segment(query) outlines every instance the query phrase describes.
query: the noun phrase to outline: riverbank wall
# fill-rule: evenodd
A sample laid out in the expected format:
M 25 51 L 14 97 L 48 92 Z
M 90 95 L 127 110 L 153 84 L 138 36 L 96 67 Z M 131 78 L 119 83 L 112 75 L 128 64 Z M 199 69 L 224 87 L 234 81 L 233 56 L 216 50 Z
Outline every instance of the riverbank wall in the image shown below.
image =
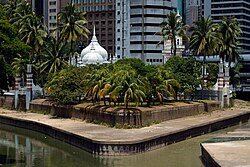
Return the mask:
M 220 108 L 220 102 L 216 101 L 200 102 L 190 102 L 190 104 L 184 104 L 176 106 L 168 105 L 164 105 L 160 106 L 127 108 L 119 107 L 115 107 L 92 105 L 83 106 L 79 105 L 73 106 L 58 106 L 51 104 L 47 103 L 35 102 L 34 101 L 30 103 L 30 109 L 34 112 L 45 112 L 57 117 L 66 118 L 75 118 L 101 124 L 106 124 L 113 127 L 142 127 L 147 126 L 165 121 L 184 117 L 188 116 L 192 116 L 200 114 L 204 112 L 210 112 L 216 110 Z
M 12 111 L 6 115 L 6 113 L 0 114 L 0 122 L 6 124 L 23 128 L 43 133 L 57 139 L 73 145 L 96 155 L 128 155 L 140 153 L 156 149 L 171 144 L 197 136 L 242 123 L 248 122 L 250 118 L 250 111 L 244 111 L 234 111 L 236 112 L 228 111 L 221 111 L 218 115 L 218 112 L 214 114 L 213 113 L 205 115 L 178 119 L 167 121 L 159 124 L 144 128 L 136 129 L 118 129 L 95 125 L 69 119 L 64 119 L 54 118 L 44 115 L 32 113 L 15 113 Z

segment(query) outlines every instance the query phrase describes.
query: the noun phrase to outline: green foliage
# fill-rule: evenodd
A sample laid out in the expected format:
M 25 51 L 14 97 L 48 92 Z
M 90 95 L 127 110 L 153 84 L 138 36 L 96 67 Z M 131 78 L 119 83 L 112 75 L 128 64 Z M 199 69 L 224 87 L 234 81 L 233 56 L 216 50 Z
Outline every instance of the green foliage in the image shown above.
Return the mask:
M 159 44 L 163 42 L 165 40 L 170 40 L 171 42 L 171 55 L 172 53 L 175 57 L 176 56 L 177 46 L 176 40 L 178 36 L 183 38 L 188 39 L 188 37 L 186 33 L 186 29 L 189 27 L 187 25 L 183 25 L 182 21 L 182 17 L 175 12 L 173 11 L 170 12 L 170 13 L 166 15 L 166 21 L 165 21 L 160 24 L 161 32 L 157 32 L 156 34 L 158 35 L 162 35 L 163 37 L 163 38 L 159 43 Z
M 124 58 L 126 59 L 121 59 L 116 62 L 115 65 L 116 66 L 127 65 L 131 67 L 136 70 L 137 74 L 140 75 L 145 76 L 147 72 L 147 68 L 146 70 L 147 66 L 139 59 L 135 58 Z
M 2 16 L 1 15 L 0 24 L 0 89 L 8 89 L 8 83 L 12 83 L 14 74 L 17 71 L 13 71 L 11 65 L 19 56 L 17 55 L 27 55 L 30 49 L 30 47 L 28 46 L 20 40 L 17 36 L 17 28 L 11 24 L 10 24 L 8 20 L 5 20 L 6 17 L 2 14 L 6 12 L 4 11 L 1 5 L 0 6 L 0 12 Z
M 207 78 L 208 76 L 207 80 L 208 80 L 207 84 L 208 88 L 214 86 L 214 85 L 217 81 L 219 69 L 219 67 L 217 63 L 208 63 L 206 66 L 207 71 L 208 75 Z
M 193 91 L 199 86 L 200 82 L 199 76 L 201 75 L 200 68 L 201 70 L 201 64 L 193 59 L 189 58 L 190 59 L 186 59 L 181 57 L 176 56 L 169 59 L 164 66 L 165 66 L 165 68 L 170 70 L 174 75 L 174 78 L 179 82 L 181 86 L 180 91 L 182 92 L 189 91 Z
M 65 43 L 70 43 L 70 47 L 71 57 L 73 56 L 74 50 L 73 46 L 74 42 L 79 41 L 80 41 L 82 37 L 88 38 L 88 34 L 90 33 L 86 26 L 87 25 L 87 21 L 85 17 L 86 12 L 81 12 L 76 8 L 74 4 L 68 4 L 68 5 L 64 7 L 60 13 L 59 12 L 57 17 L 58 17 L 60 21 L 57 27 L 55 32 L 59 32 L 59 41 L 61 41 Z M 75 56 L 76 63 L 74 64 L 77 64 L 77 58 Z
M 70 69 L 66 69 L 62 70 L 54 75 L 50 81 L 45 85 L 45 88 L 53 103 L 59 105 L 71 104 L 75 104 L 84 93 L 83 89 L 84 85 L 83 78 L 85 77 L 86 73 L 86 68 L 68 68 Z

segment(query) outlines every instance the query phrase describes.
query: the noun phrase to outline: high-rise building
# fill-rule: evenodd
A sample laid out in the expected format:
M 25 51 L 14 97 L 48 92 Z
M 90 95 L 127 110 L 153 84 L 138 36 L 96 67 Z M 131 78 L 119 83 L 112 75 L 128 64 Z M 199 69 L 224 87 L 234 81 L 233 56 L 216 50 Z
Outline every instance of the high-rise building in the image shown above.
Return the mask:
M 187 25 L 191 26 L 194 24 L 192 23 L 198 21 L 201 16 L 201 4 L 200 0 L 187 0 L 186 11 L 186 24 L 189 24 Z
M 233 0 L 235 1 L 229 0 L 212 0 L 211 3 L 211 15 L 215 22 L 219 22 L 222 20 L 223 16 L 231 17 L 232 16 L 236 18 L 237 18 L 240 23 L 240 26 L 243 32 L 241 37 L 240 40 L 240 44 L 239 46 L 243 49 L 242 52 L 244 54 L 249 54 L 250 52 L 250 5 L 249 0 Z
M 135 1 L 129 0 L 116 0 L 116 53 L 118 58 L 126 57 L 135 58 L 140 58 L 143 62 L 147 63 L 158 64 L 163 64 L 162 47 L 160 44 L 157 48 L 157 45 L 162 38 L 162 36 L 155 35 L 155 33 L 160 31 L 160 23 L 164 21 L 164 17 L 172 10 L 176 10 L 177 6 L 177 0 L 139 0 Z
M 86 18 L 88 22 L 87 27 L 92 33 L 95 24 L 96 31 L 96 35 L 99 40 L 100 45 L 104 47 L 112 57 L 114 56 L 115 52 L 115 6 L 115 0 L 78 0 L 74 2 L 77 7 L 78 7 L 79 11 L 85 11 L 86 13 Z M 85 47 L 89 44 L 90 38 L 89 40 L 84 42 Z
M 184 23 L 187 21 L 185 20 L 186 18 L 186 2 L 187 4 L 186 0 L 177 0 L 177 9 L 179 13 L 182 17 Z
M 193 22 L 199 21 L 198 20 L 202 17 L 207 17 L 211 15 L 211 0 L 187 0 L 186 9 L 186 23 L 190 26 L 192 26 Z

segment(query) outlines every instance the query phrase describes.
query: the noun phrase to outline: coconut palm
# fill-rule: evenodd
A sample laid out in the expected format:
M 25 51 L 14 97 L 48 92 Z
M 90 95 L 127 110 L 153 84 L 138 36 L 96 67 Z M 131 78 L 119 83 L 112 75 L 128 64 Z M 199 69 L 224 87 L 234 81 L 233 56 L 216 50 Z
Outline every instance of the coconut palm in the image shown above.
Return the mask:
M 32 9 L 31 4 L 25 0 L 14 0 L 12 1 L 16 1 L 16 6 L 13 5 L 8 7 L 7 5 L 7 8 L 9 10 L 8 8 L 13 7 L 10 10 L 12 12 L 10 16 L 9 15 L 10 22 L 14 24 L 15 26 L 20 27 L 23 22 L 24 17 L 27 15 L 31 14 L 33 12 Z
M 173 11 L 170 12 L 170 13 L 166 15 L 166 19 L 168 19 L 160 24 L 161 32 L 157 32 L 156 34 L 158 35 L 162 35 L 163 37 L 163 39 L 158 43 L 161 43 L 165 41 L 166 40 L 170 40 L 171 42 L 171 54 L 172 52 L 175 57 L 176 53 L 177 47 L 176 41 L 178 36 L 183 37 L 187 39 L 186 28 L 187 30 L 187 25 L 183 25 L 182 21 L 182 17 L 180 15 Z
M 108 69 L 104 68 L 99 68 L 101 69 L 96 69 L 91 71 L 93 72 L 88 74 L 90 75 L 87 75 L 88 80 L 86 85 L 87 85 L 88 88 L 86 94 L 87 97 L 92 97 L 92 100 L 95 101 L 96 101 L 102 97 L 104 98 L 104 102 L 106 106 L 105 96 L 108 95 L 109 91 L 109 90 L 111 87 L 111 85 L 109 83 L 109 75 L 110 73 Z
M 135 76 L 136 72 L 132 70 L 128 71 L 129 70 L 120 70 L 114 75 L 116 76 L 113 85 L 114 83 L 114 87 L 111 93 L 111 98 L 115 101 L 117 101 L 117 97 L 121 97 L 123 100 L 124 104 L 128 109 L 129 102 L 135 102 L 138 107 L 139 103 L 142 103 L 146 97 L 142 87 L 143 82 L 141 81 L 139 77 L 136 78 Z
M 27 64 L 29 63 L 29 60 L 27 56 L 23 56 L 19 54 L 18 53 L 16 58 L 14 58 L 14 60 L 11 65 L 12 65 L 12 67 L 17 76 L 19 76 L 20 75 L 22 79 L 22 85 L 24 85 L 24 79 L 25 77 Z
M 156 71 L 151 73 L 147 76 L 148 80 L 149 88 L 146 88 L 150 90 L 150 94 L 148 96 L 149 100 L 153 97 L 157 98 L 160 102 L 162 105 L 163 103 L 164 98 L 171 96 L 173 96 L 175 99 L 177 93 L 180 88 L 180 84 L 175 80 L 169 71 L 169 70 L 163 68 L 163 67 L 159 67 L 155 70 Z
M 64 7 L 60 13 L 58 13 L 58 19 L 60 20 L 57 28 L 56 29 L 58 32 L 59 30 L 59 40 L 70 43 L 70 51 L 71 53 L 70 62 L 74 52 L 73 49 L 73 43 L 81 39 L 81 37 L 89 38 L 88 37 L 89 31 L 86 27 L 87 22 L 85 16 L 85 12 L 81 12 L 76 8 L 74 4 L 68 4 L 68 5 Z M 77 65 L 77 57 L 75 57 L 76 63 Z
M 213 54 L 214 52 L 215 45 L 218 40 L 216 29 L 218 26 L 217 24 L 213 23 L 213 21 L 211 17 L 206 17 L 208 18 L 201 17 L 200 21 L 194 22 L 194 26 L 190 28 L 190 30 L 192 33 L 190 40 L 190 47 L 195 55 L 198 56 L 203 55 L 203 64 L 202 62 L 203 71 L 202 75 L 204 81 L 205 73 L 205 68 L 206 56 L 210 54 Z
M 42 55 L 43 59 L 43 61 L 41 61 L 39 67 L 42 70 L 39 72 L 44 73 L 55 73 L 63 69 L 68 66 L 69 66 L 67 59 L 68 59 L 67 55 L 64 53 L 65 45 L 65 44 L 58 42 L 54 37 L 50 37 L 49 36 L 48 41 L 50 41 L 47 45 L 47 46 L 41 55 Z
M 45 32 L 45 27 L 46 27 L 41 21 L 41 19 L 36 16 L 35 12 L 31 12 L 33 13 L 27 15 L 23 17 L 21 23 L 20 22 L 19 36 L 23 42 L 32 47 L 31 52 L 30 63 L 35 61 L 35 62 L 39 61 L 35 59 L 37 59 L 42 47 L 44 44 L 44 39 L 46 38 L 47 34 L 46 30 Z
M 217 47 L 219 54 L 223 61 L 223 63 L 225 59 L 230 65 L 231 61 L 235 62 L 236 61 L 239 59 L 239 50 L 240 50 L 238 46 L 239 42 L 239 38 L 241 35 L 242 31 L 240 27 L 240 24 L 236 18 L 230 17 L 223 17 L 223 19 L 218 28 L 219 35 L 219 39 L 220 39 L 218 44 Z
M 15 12 L 15 8 L 16 9 L 18 4 L 21 3 L 21 0 L 9 0 L 8 3 L 7 3 L 4 5 L 6 13 L 6 15 L 9 20 L 14 17 Z

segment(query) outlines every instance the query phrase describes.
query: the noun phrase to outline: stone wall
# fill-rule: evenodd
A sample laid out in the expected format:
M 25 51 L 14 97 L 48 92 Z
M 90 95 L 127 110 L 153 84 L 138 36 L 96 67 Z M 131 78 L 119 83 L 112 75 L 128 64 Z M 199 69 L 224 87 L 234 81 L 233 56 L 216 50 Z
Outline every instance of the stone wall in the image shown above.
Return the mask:
M 103 123 L 107 124 L 111 126 L 124 127 L 129 126 L 134 127 L 138 127 L 147 126 L 151 124 L 158 123 L 164 121 L 183 117 L 188 116 L 196 115 L 203 112 L 209 112 L 220 108 L 220 102 L 197 103 L 187 105 L 170 107 L 168 106 L 162 106 L 159 108 L 149 108 L 145 111 L 138 108 L 125 108 L 117 107 L 99 106 L 95 106 L 91 105 L 86 107 L 70 106 L 56 106 L 48 103 L 44 103 L 30 102 L 30 109 L 33 111 L 50 113 L 52 115 L 65 118 L 75 118 L 97 123 Z
M 5 96 L 0 96 L 0 107 L 11 109 L 11 110 L 15 108 L 15 99 L 14 95 L 3 95 Z M 19 95 L 18 99 L 19 98 L 17 109 L 18 110 L 23 110 L 24 112 L 25 108 L 25 96 Z

